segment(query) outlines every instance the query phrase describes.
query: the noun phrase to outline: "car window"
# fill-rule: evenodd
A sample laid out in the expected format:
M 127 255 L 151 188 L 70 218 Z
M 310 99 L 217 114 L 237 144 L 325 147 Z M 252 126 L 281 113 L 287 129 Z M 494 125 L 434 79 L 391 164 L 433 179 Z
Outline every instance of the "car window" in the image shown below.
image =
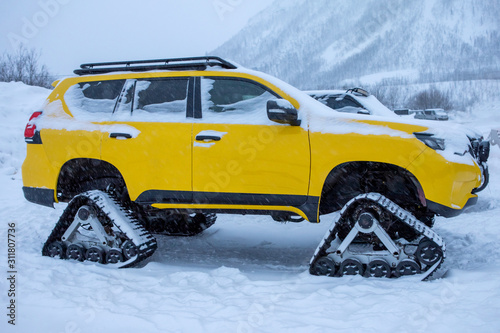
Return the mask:
M 175 78 L 169 78 L 165 79 L 137 80 L 135 86 L 133 113 L 139 111 L 153 113 L 186 113 L 187 97 L 187 87 L 188 79 L 186 78 L 179 79 Z
M 155 78 L 153 79 L 131 79 L 126 82 L 122 90 L 115 109 L 114 120 L 130 121 L 167 122 L 186 122 L 188 78 Z
M 227 78 L 201 78 L 202 109 L 203 119 L 224 122 L 228 122 L 230 117 L 235 122 L 241 123 L 254 122 L 271 122 L 267 117 L 267 100 L 278 98 L 276 94 L 259 84 L 250 80 L 246 80 Z
M 102 120 L 102 118 L 98 118 L 104 114 L 111 115 L 115 107 L 119 95 L 126 80 L 108 80 L 106 81 L 100 81 L 82 82 L 74 85 L 68 89 L 64 96 L 64 99 L 72 114 L 76 117 Z
M 362 108 L 362 106 L 358 103 L 347 96 L 341 97 L 343 96 L 338 96 L 340 97 L 330 97 L 327 102 L 327 105 L 332 108 L 338 110 L 347 107 Z

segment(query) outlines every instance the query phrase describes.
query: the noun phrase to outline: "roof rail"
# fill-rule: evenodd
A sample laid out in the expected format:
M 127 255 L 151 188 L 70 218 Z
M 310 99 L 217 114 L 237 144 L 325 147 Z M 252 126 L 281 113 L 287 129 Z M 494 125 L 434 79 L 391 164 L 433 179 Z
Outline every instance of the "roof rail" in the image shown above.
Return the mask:
M 111 73 L 111 72 L 161 70 L 165 69 L 170 70 L 204 70 L 208 67 L 220 66 L 220 67 L 228 69 L 236 69 L 237 66 L 219 57 L 213 56 L 203 56 L 201 57 L 175 58 L 167 59 L 144 60 L 130 61 L 105 62 L 101 63 L 92 63 L 82 64 L 79 69 L 74 70 L 74 73 L 78 75 Z

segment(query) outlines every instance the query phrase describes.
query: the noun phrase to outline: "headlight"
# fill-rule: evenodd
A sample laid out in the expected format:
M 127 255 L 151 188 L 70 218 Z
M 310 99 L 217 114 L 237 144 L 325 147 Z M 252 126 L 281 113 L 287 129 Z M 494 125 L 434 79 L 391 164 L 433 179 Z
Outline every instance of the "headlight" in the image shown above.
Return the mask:
M 427 133 L 414 133 L 415 137 L 421 141 L 426 145 L 431 148 L 435 150 L 445 150 L 445 140 L 441 138 L 435 138 L 433 134 Z

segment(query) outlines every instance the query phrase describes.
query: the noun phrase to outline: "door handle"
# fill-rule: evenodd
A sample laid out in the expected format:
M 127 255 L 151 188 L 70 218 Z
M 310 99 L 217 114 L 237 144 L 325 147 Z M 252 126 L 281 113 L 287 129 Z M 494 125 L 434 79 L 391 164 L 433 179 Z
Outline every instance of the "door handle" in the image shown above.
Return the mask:
M 207 140 L 214 141 L 220 141 L 221 139 L 221 137 L 220 136 L 206 135 L 198 135 L 195 137 L 196 141 L 209 141 Z
M 118 139 L 119 138 L 123 138 L 128 139 L 132 138 L 132 135 L 128 133 L 110 133 L 109 137 L 112 138 Z

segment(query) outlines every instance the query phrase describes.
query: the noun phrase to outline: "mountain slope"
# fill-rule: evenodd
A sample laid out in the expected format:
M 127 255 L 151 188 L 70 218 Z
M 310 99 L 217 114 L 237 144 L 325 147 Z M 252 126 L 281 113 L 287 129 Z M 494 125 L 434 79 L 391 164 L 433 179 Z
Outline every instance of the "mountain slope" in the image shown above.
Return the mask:
M 218 55 L 232 59 L 245 65 L 277 76 L 301 88 L 325 88 L 337 86 L 343 82 L 376 73 L 384 72 L 386 77 L 403 77 L 414 82 L 425 82 L 500 77 L 500 45 L 499 22 L 500 8 L 495 0 L 488 0 L 480 2 L 451 0 L 400 1 L 354 0 L 350 1 L 330 0 L 292 0 L 288 1 L 278 1 L 251 20 L 245 29 L 214 51 Z

